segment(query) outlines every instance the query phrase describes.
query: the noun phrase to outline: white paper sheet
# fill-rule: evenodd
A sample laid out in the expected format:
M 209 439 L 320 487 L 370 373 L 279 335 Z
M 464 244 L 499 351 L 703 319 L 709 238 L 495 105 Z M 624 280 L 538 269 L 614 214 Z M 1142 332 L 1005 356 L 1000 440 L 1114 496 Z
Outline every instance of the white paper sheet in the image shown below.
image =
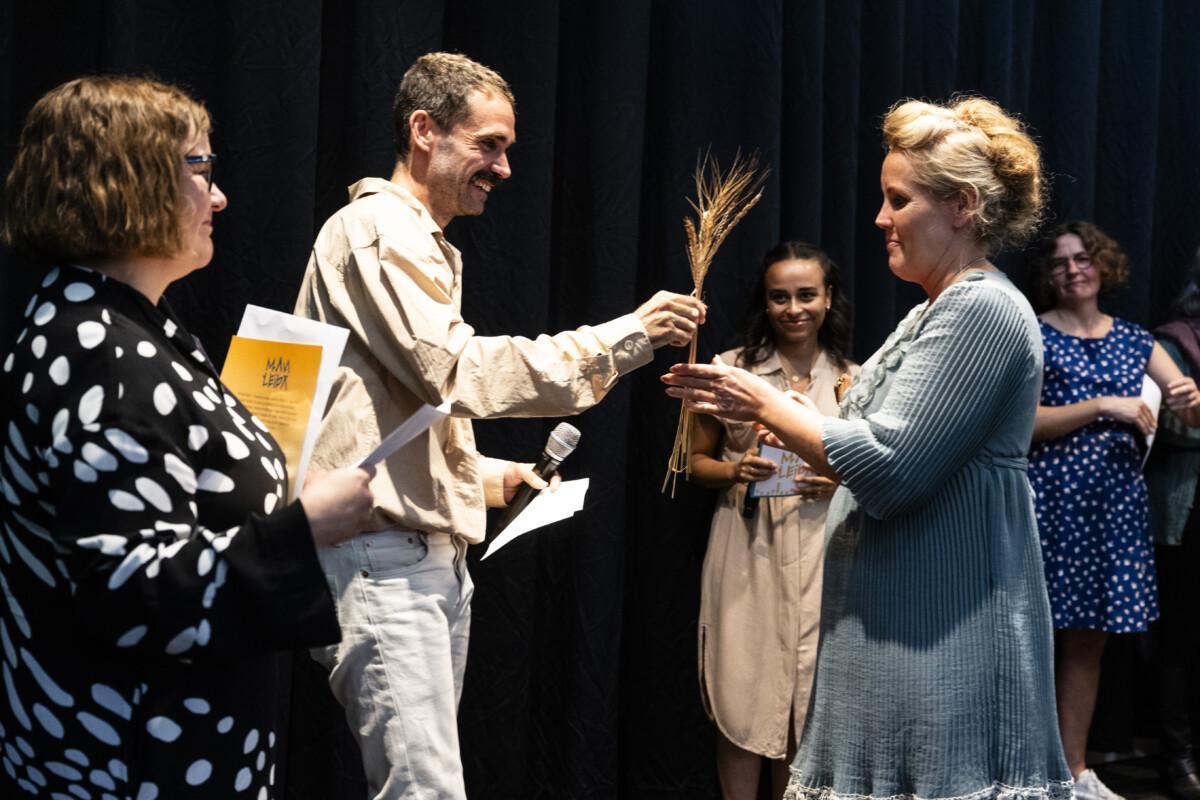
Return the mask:
M 343 328 L 254 305 L 247 305 L 237 334 L 242 337 L 322 346 L 321 361 L 309 420 L 296 475 L 290 477 L 291 500 L 298 496 L 303 483 L 319 426 L 333 381 L 349 332 Z
M 359 467 L 366 467 L 383 461 L 432 425 L 448 416 L 451 411 L 451 401 L 446 401 L 436 407 L 425 404 L 381 441 L 378 447 L 358 464 Z
M 769 478 L 751 483 L 749 489 L 750 497 L 777 497 L 798 495 L 801 491 L 795 482 L 796 475 L 815 475 L 815 473 L 803 459 L 796 453 L 766 444 L 760 444 L 758 456 L 774 461 L 778 466 L 777 471 Z
M 1141 399 L 1149 409 L 1154 418 L 1158 418 L 1162 400 L 1162 390 L 1147 374 L 1142 381 Z M 1152 433 L 1145 437 L 1146 450 L 1143 462 L 1144 467 L 1156 434 Z
M 585 498 L 589 485 L 589 478 L 563 481 L 555 492 L 541 491 L 526 507 L 490 544 L 481 560 L 485 559 L 518 537 L 543 526 L 568 518 L 583 508 Z

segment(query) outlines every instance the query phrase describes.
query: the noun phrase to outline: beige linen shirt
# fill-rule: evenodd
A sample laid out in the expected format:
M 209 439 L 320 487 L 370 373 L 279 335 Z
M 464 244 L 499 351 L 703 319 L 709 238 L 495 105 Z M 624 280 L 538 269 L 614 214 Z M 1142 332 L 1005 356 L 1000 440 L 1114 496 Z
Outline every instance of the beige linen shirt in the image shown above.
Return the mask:
M 462 258 L 421 203 L 404 188 L 382 178 L 366 178 L 350 187 L 350 203 L 329 219 L 316 238 L 296 306 L 296 314 L 350 329 L 350 335 L 318 434 L 311 464 L 321 470 L 354 465 L 422 404 L 452 400 L 453 413 L 381 464 L 371 485 L 376 501 L 366 530 L 395 527 L 432 533 L 461 534 L 473 543 L 484 540 L 486 475 L 490 500 L 499 494 L 498 468 L 476 451 L 470 418 L 554 416 L 577 413 L 600 401 L 620 376 L 650 361 L 654 353 L 641 323 L 632 313 L 597 326 L 536 338 L 479 335 L 461 318 Z

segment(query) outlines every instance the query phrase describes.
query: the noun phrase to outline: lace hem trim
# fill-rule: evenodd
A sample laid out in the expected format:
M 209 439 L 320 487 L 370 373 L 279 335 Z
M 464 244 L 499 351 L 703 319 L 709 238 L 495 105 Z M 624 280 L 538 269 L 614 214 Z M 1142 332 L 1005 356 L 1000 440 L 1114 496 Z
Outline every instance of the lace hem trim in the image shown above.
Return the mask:
M 1073 800 L 1074 794 L 1073 781 L 1052 781 L 1040 787 L 1016 787 L 998 783 L 968 794 L 933 798 L 920 796 L 910 793 L 882 796 L 840 793 L 829 787 L 812 787 L 801 784 L 800 772 L 792 768 L 792 775 L 782 800 Z

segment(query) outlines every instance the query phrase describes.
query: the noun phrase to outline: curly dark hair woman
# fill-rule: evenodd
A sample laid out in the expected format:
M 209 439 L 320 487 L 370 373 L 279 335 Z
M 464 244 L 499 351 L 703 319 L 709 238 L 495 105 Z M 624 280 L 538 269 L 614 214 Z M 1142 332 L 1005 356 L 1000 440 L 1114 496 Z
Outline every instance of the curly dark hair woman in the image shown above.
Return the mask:
M 1060 238 L 1069 235 L 1077 236 L 1083 245 L 1085 264 L 1094 265 L 1100 277 L 1100 296 L 1108 296 L 1122 288 L 1128 283 L 1129 275 L 1128 259 L 1119 244 L 1093 223 L 1079 220 L 1071 220 L 1057 226 L 1036 241 L 1029 250 L 1029 274 L 1028 293 L 1035 310 L 1040 313 L 1055 306 L 1057 301 L 1051 274 L 1061 267 L 1061 259 L 1056 258 L 1055 252 Z
M 1043 310 L 1039 317 L 1043 346 L 1043 383 L 1035 421 L 1029 467 L 1056 640 L 1056 699 L 1063 748 L 1079 800 L 1114 796 L 1085 764 L 1087 737 L 1095 704 L 1103 650 L 1110 635 L 1144 632 L 1158 616 L 1155 566 L 1147 524 L 1149 510 L 1142 465 L 1145 438 L 1156 431 L 1155 413 L 1142 399 L 1146 379 L 1158 385 L 1164 404 L 1186 425 L 1200 424 L 1200 391 L 1149 332 L 1134 323 L 1101 312 L 1098 298 L 1126 283 L 1129 270 L 1120 246 L 1092 223 L 1071 220 L 1050 232 L 1031 252 L 1031 296 Z

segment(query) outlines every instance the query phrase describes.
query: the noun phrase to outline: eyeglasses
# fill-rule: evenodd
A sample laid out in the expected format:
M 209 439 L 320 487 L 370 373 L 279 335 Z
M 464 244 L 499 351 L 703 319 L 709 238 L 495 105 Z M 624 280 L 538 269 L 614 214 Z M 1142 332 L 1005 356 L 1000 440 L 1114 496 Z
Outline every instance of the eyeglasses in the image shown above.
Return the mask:
M 1092 265 L 1092 260 L 1089 254 L 1085 252 L 1079 252 L 1063 257 L 1050 260 L 1049 273 L 1052 275 L 1064 274 L 1071 261 L 1075 263 L 1079 270 L 1084 271 L 1091 269 Z
M 214 153 L 205 155 L 190 155 L 184 157 L 184 163 L 193 166 L 192 170 L 193 174 L 203 176 L 206 181 L 208 190 L 211 191 L 213 183 L 213 173 L 214 167 L 217 157 Z

